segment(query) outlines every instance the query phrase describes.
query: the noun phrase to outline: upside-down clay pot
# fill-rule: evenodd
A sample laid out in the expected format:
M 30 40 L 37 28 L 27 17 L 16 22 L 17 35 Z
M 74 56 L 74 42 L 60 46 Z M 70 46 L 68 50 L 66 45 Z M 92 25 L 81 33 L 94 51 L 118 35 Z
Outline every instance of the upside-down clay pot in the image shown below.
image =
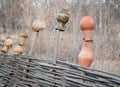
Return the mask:
M 12 46 L 13 42 L 12 39 L 6 39 L 4 43 L 4 45 L 8 46 Z
M 83 41 L 83 44 L 82 49 L 78 56 L 78 58 L 80 66 L 85 67 L 89 67 L 93 61 L 94 59 L 92 51 L 92 42 L 89 42 Z
M 20 35 L 20 39 L 19 43 L 22 47 L 25 43 L 25 41 L 27 37 L 24 33 L 21 33 Z
M 2 48 L 1 52 L 6 53 L 9 51 L 9 46 L 6 46 L 6 45 Z
M 83 42 L 82 49 L 78 56 L 78 58 L 80 66 L 87 67 L 89 67 L 93 61 L 94 59 L 92 51 L 92 43 L 93 45 L 92 36 L 92 31 L 94 27 L 94 23 L 93 19 L 89 16 L 85 16 L 81 19 L 80 24 L 80 28 L 82 29 L 83 33 Z
M 57 15 L 56 20 L 57 18 L 57 23 L 56 28 L 57 30 L 64 31 L 66 29 L 64 28 L 66 23 L 68 22 L 69 18 L 68 10 L 66 9 L 61 9 Z
M 23 46 L 24 44 L 25 46 L 25 41 L 28 36 L 28 30 L 25 30 L 25 32 L 20 33 L 20 38 L 19 45 Z
M 37 32 L 41 30 L 44 30 L 46 28 L 45 23 L 44 21 L 41 21 L 37 19 L 33 21 L 32 26 L 32 30 L 37 31 Z
M 92 31 L 94 27 L 94 23 L 93 19 L 89 16 L 85 16 L 81 19 L 80 23 L 80 27 L 83 32 L 83 38 L 85 38 L 87 40 L 91 40 L 92 38 Z
M 10 39 L 6 39 L 4 43 L 4 45 L 1 51 L 2 52 L 7 53 L 12 47 L 13 43 L 12 39 L 8 38 Z
M 23 47 L 19 45 L 17 45 L 14 49 L 14 54 L 16 55 L 24 53 L 23 52 Z

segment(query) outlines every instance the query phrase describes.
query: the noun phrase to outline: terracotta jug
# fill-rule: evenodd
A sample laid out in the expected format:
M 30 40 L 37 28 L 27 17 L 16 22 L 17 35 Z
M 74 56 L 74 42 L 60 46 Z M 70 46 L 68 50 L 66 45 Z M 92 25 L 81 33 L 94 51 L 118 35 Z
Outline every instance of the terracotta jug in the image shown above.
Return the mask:
M 83 42 L 82 49 L 78 56 L 78 58 L 80 66 L 87 67 L 89 67 L 93 61 L 94 59 L 92 51 L 92 40 L 90 41 L 86 41 L 84 40 Z
M 81 19 L 80 24 L 80 28 L 82 29 L 83 33 L 83 42 L 82 49 L 78 56 L 78 58 L 80 66 L 87 67 L 89 67 L 93 61 L 94 59 L 92 51 L 92 43 L 93 45 L 92 36 L 92 31 L 94 27 L 94 23 L 93 19 L 89 16 L 85 16 Z

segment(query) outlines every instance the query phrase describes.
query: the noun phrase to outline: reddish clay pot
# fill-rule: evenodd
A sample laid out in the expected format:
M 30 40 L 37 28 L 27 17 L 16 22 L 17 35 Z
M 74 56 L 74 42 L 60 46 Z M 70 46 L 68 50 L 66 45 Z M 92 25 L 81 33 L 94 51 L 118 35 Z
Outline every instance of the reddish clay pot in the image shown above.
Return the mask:
M 9 46 L 6 46 L 6 45 L 2 48 L 1 52 L 7 53 L 9 50 Z
M 80 22 L 80 26 L 82 30 L 92 30 L 94 27 L 94 22 L 92 18 L 93 17 L 88 16 L 84 16 L 81 20 Z
M 21 46 L 25 45 L 26 38 L 28 37 L 28 30 L 24 30 L 26 31 L 20 34 L 20 39 L 19 43 Z
M 16 54 L 22 54 L 23 52 L 23 47 L 19 45 L 17 45 L 14 49 L 14 54 L 18 55 Z
M 91 41 L 89 42 L 84 41 L 83 44 L 82 49 L 78 56 L 78 58 L 80 66 L 85 67 L 89 67 L 93 61 L 94 59 L 92 51 L 92 42 Z
M 81 52 L 79 53 L 78 58 L 80 66 L 87 67 L 89 67 L 93 61 L 94 59 L 92 51 L 92 31 L 94 27 L 94 23 L 93 19 L 89 16 L 84 16 L 80 22 L 80 26 L 83 32 L 83 44 Z
M 4 43 L 4 45 L 8 46 L 12 46 L 13 42 L 12 39 L 6 39 Z
M 94 27 L 94 23 L 93 19 L 89 16 L 85 16 L 81 19 L 80 24 L 80 26 L 83 32 L 83 35 L 84 39 L 89 40 L 93 39 L 92 38 L 92 31 Z

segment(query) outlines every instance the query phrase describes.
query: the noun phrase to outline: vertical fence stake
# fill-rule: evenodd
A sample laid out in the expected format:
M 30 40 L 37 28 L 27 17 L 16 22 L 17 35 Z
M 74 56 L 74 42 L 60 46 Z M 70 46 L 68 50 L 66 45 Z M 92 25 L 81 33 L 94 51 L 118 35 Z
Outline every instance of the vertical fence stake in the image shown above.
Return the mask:
M 69 18 L 68 10 L 66 9 L 62 9 L 60 10 L 59 10 L 56 18 L 57 20 L 57 24 L 55 30 L 56 28 L 56 37 L 55 41 L 54 54 L 54 63 L 55 65 L 58 58 L 58 48 L 60 35 L 60 32 L 65 30 L 65 24 L 68 22 Z
M 60 32 L 65 30 L 65 25 L 68 21 L 69 19 L 68 10 L 66 9 L 61 9 L 58 13 L 56 18 L 57 20 L 57 24 L 55 30 L 56 28 L 56 36 L 55 41 L 54 52 L 54 56 L 53 63 L 55 66 L 58 59 L 58 52 L 59 44 Z M 55 78 L 56 74 L 55 76 L 56 70 L 52 70 L 54 76 Z M 53 83 L 52 87 L 55 87 L 55 83 Z
M 45 29 L 46 28 L 45 23 L 44 21 L 39 21 L 41 20 L 37 19 L 33 21 L 32 26 L 32 30 L 34 30 L 35 36 L 33 39 L 32 43 L 31 44 L 31 48 L 29 52 L 27 53 L 30 55 L 32 55 L 35 47 L 35 44 L 37 41 L 38 36 L 40 31 Z M 27 59 L 26 62 L 28 62 L 28 63 L 33 61 L 31 59 Z M 25 70 L 26 73 L 30 73 L 29 72 L 28 68 L 27 70 Z M 26 66 L 29 67 L 31 66 Z M 36 86 L 37 87 L 37 83 Z
M 33 53 L 33 49 L 34 51 L 35 43 L 37 42 L 38 34 L 39 36 L 39 31 L 37 32 L 33 32 L 35 33 L 35 37 L 34 38 L 32 42 L 31 40 L 31 48 L 28 53 L 30 55 L 34 54 Z
M 56 64 L 56 63 L 58 55 L 58 50 L 59 46 L 58 48 L 59 44 L 60 32 L 59 30 L 56 30 L 56 36 L 55 40 L 54 53 L 54 62 L 53 62 L 55 66 Z

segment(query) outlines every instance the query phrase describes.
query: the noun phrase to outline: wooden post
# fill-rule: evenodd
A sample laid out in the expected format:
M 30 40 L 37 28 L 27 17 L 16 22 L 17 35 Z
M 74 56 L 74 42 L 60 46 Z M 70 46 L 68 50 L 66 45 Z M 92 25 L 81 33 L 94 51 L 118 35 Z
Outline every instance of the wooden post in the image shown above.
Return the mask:
M 37 40 L 39 33 L 40 30 L 44 30 L 46 28 L 45 23 L 44 21 L 41 21 L 37 19 L 33 21 L 32 26 L 32 30 L 34 30 L 35 36 L 31 44 L 31 46 L 30 50 L 28 54 L 31 55 L 33 54 L 33 49 L 34 51 L 35 44 Z M 29 59 L 25 61 L 30 62 L 33 60 Z M 24 71 L 28 73 L 30 71 L 28 69 Z M 28 67 L 29 67 L 29 66 L 28 65 Z
M 34 32 L 35 34 L 33 39 L 31 43 L 31 47 L 29 53 L 27 54 L 32 55 L 33 53 L 33 49 L 34 51 L 35 44 L 37 41 L 38 36 L 39 34 L 39 30 L 38 32 Z
M 56 62 L 58 55 L 58 49 L 59 43 L 60 31 L 58 30 L 56 30 L 56 36 L 54 49 L 54 62 L 52 63 L 56 64 Z
M 57 24 L 55 30 L 56 28 L 56 36 L 54 50 L 54 62 L 53 62 L 55 65 L 58 58 L 58 50 L 59 42 L 60 32 L 65 30 L 65 24 L 68 22 L 69 18 L 68 10 L 66 9 L 61 9 L 58 13 L 56 18 L 57 20 Z
M 34 30 L 35 36 L 32 42 L 31 47 L 31 48 L 28 54 L 31 55 L 33 52 L 35 45 L 36 42 L 39 34 L 39 31 L 44 30 L 46 28 L 45 23 L 44 21 L 39 21 L 41 20 L 37 19 L 33 21 L 32 26 L 32 30 Z
M 63 32 L 65 29 L 65 25 L 68 21 L 69 19 L 68 10 L 66 9 L 61 9 L 58 13 L 56 18 L 57 20 L 57 24 L 55 30 L 56 28 L 56 36 L 54 50 L 54 59 L 53 64 L 56 65 L 56 62 L 58 58 L 58 52 L 59 42 L 60 34 L 61 30 Z M 57 70 L 52 70 L 54 76 L 56 76 L 56 73 L 55 75 L 56 71 Z M 54 83 L 52 86 L 52 87 L 56 87 Z

